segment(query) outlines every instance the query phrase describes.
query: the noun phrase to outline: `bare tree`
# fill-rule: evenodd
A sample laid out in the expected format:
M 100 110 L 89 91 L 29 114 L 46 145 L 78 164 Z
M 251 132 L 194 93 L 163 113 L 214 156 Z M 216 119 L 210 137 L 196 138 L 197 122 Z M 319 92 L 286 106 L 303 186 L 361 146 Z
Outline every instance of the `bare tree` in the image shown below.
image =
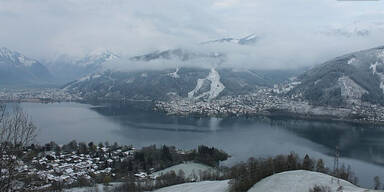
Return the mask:
M 17 169 L 18 168 L 23 149 L 32 143 L 36 135 L 37 129 L 32 122 L 30 118 L 27 113 L 23 111 L 21 107 L 17 105 L 8 111 L 5 104 L 0 104 L 0 191 L 9 192 L 13 191 L 20 190 L 20 186 L 17 186 L 16 183 L 19 173 Z

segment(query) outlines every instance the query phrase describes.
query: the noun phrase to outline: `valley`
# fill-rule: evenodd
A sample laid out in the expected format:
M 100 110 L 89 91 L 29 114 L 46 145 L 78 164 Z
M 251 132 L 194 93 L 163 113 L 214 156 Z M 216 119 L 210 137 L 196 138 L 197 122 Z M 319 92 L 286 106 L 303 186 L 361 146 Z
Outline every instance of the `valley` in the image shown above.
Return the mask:
M 192 1 L 158 0 L 134 1 L 110 0 L 0 0 L 0 192 L 266 192 L 384 192 L 384 22 L 383 1 L 377 0 L 279 0 L 265 1 L 243 0 L 196 0 Z

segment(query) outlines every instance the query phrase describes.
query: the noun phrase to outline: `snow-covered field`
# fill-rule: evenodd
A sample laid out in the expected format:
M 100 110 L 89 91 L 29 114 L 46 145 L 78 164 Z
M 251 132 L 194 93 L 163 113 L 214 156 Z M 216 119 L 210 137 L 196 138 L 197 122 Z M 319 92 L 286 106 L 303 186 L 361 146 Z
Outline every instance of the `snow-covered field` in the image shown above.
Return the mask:
M 298 171 L 293 171 L 285 172 L 273 175 L 262 180 L 253 186 L 248 192 L 307 192 L 316 185 L 321 185 L 330 187 L 332 191 L 336 192 L 340 185 L 343 187 L 343 192 L 368 192 L 374 190 L 369 190 L 358 187 L 346 181 L 340 179 L 338 185 L 337 179 L 331 176 L 324 174 L 315 172 L 300 170 Z
M 157 190 L 154 191 L 156 192 L 224 192 L 228 191 L 229 186 L 228 181 L 229 183 L 229 180 L 226 180 L 222 181 L 205 181 L 193 183 L 188 183 L 167 187 Z
M 180 169 L 181 170 L 185 173 L 185 177 L 190 179 L 193 178 L 193 174 L 195 175 L 198 180 L 199 178 L 199 172 L 201 171 L 212 170 L 213 172 L 213 168 L 206 165 L 200 164 L 199 163 L 187 162 L 188 163 L 179 164 L 165 169 L 157 172 L 155 172 L 150 176 L 152 176 L 156 177 L 169 172 L 174 171 L 177 175 Z
M 310 171 L 298 170 L 300 171 L 290 171 L 277 174 L 273 175 L 262 180 L 253 186 L 248 192 L 307 192 L 316 185 L 328 186 L 334 192 L 342 185 L 342 192 L 372 192 L 375 190 L 370 190 L 358 187 L 346 181 L 340 179 L 338 183 L 337 179 L 329 175 L 324 174 Z M 225 192 L 229 190 L 229 179 L 224 181 L 206 181 L 193 183 L 189 183 L 172 186 L 163 188 L 155 191 L 156 192 L 221 192 Z
M 307 192 L 316 185 L 326 186 L 330 187 L 333 192 L 336 192 L 342 185 L 342 192 L 373 192 L 376 190 L 370 190 L 358 187 L 344 180 L 338 180 L 332 176 L 316 172 L 300 170 L 296 171 L 290 171 L 276 174 L 266 178 L 255 184 L 248 192 Z M 225 180 L 223 181 L 206 181 L 182 184 L 171 186 L 155 190 L 155 192 L 225 192 L 229 191 L 229 180 Z M 202 166 L 199 164 L 189 163 L 175 166 L 170 170 L 174 170 L 178 168 L 184 168 L 185 173 L 195 166 Z M 96 190 L 96 187 L 90 188 L 75 188 L 64 191 L 67 192 L 85 192 L 91 190 Z M 96 186 L 98 191 L 105 191 L 105 187 L 100 184 Z M 114 183 L 114 187 L 120 183 Z
M 102 192 L 106 191 L 105 192 L 109 191 L 115 187 L 116 187 L 122 184 L 121 182 L 112 182 L 114 183 L 110 183 L 110 185 L 106 186 L 102 184 L 98 184 L 94 187 L 79 187 L 62 190 L 65 192 L 86 192 L 93 191 Z

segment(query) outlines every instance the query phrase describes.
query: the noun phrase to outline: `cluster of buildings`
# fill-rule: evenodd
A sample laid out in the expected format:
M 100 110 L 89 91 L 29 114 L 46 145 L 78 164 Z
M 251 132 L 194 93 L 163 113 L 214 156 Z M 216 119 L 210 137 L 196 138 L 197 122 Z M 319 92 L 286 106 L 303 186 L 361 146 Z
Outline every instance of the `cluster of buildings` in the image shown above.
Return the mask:
M 279 108 L 282 104 L 287 102 L 288 99 L 284 97 L 278 96 L 274 94 L 272 89 L 268 88 L 260 88 L 257 92 L 247 95 L 227 96 L 217 99 L 208 101 L 204 100 L 184 99 L 186 98 L 169 101 L 162 101 L 156 103 L 156 110 L 164 111 L 169 114 L 183 115 L 196 114 L 211 116 L 230 115 L 252 115 L 266 113 L 269 109 Z
M 27 89 L 17 89 L 4 88 L 0 89 L 0 101 L 11 102 L 53 102 L 76 101 L 81 101 L 83 97 L 77 96 L 79 95 L 69 93 L 62 89 L 53 88 L 49 88 Z
M 322 118 L 340 120 L 364 121 L 377 122 L 384 122 L 384 107 L 378 105 L 374 105 L 360 101 L 356 102 L 353 104 L 349 104 L 342 108 L 326 106 L 314 106 L 305 101 L 295 97 L 288 97 L 276 92 L 276 87 L 274 88 L 261 88 L 256 92 L 248 95 L 228 96 L 222 97 L 218 99 L 209 101 L 205 100 L 198 100 L 182 98 L 170 101 L 161 101 L 156 103 L 154 110 L 163 111 L 171 115 L 191 115 L 214 116 L 230 116 L 234 115 L 238 116 L 267 115 L 295 115 L 296 117 L 309 118 Z
M 135 150 L 134 148 L 129 150 L 123 151 L 120 149 L 112 150 L 106 147 L 104 147 L 97 150 L 103 152 L 92 156 L 88 154 L 79 154 L 75 152 L 67 153 L 57 153 L 53 151 L 41 153 L 45 155 L 36 156 L 29 162 L 21 162 L 18 170 L 20 174 L 28 175 L 29 177 L 37 179 L 30 189 L 35 189 L 50 188 L 54 184 L 59 184 L 62 186 L 69 186 L 82 179 L 84 179 L 92 183 L 92 180 L 99 176 L 103 176 L 107 175 L 111 177 L 115 177 L 113 163 L 118 161 L 121 162 L 129 158 L 133 158 Z

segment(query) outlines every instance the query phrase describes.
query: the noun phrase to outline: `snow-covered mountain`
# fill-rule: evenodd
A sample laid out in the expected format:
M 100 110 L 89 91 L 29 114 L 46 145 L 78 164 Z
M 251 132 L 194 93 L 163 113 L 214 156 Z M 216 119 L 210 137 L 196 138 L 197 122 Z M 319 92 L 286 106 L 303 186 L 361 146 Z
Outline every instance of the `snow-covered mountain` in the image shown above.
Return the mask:
M 50 83 L 52 76 L 49 71 L 46 67 L 36 60 L 27 57 L 18 52 L 2 47 L 0 50 L 0 86 L 12 86 L 16 85 L 20 86 L 24 85 L 45 84 Z
M 177 48 L 178 49 L 172 49 L 161 51 L 156 51 L 146 54 L 132 57 L 131 60 L 134 61 L 150 61 L 160 59 L 166 59 L 168 60 L 173 59 L 177 59 L 183 61 L 194 60 L 192 59 L 207 58 L 216 59 L 224 61 L 227 54 L 216 51 L 204 52 L 193 50 Z M 231 43 L 241 45 L 255 45 L 259 41 L 259 37 L 254 34 L 251 34 L 242 38 L 224 38 L 200 43 L 199 45 L 202 46 L 210 44 L 225 43 Z
M 255 34 L 251 34 L 245 37 L 239 38 L 231 38 L 233 37 L 219 39 L 210 41 L 207 41 L 200 44 L 206 44 L 223 43 L 232 43 L 242 45 L 254 45 L 259 41 L 260 37 L 259 37 Z
M 374 103 L 384 104 L 384 46 L 347 54 L 333 59 L 313 68 L 300 76 L 295 80 L 297 85 L 290 93 L 292 95 L 298 96 L 308 100 L 312 103 L 318 105 L 325 105 L 342 106 L 346 104 L 352 104 L 361 101 L 367 101 Z
M 68 91 L 79 94 L 86 98 L 97 98 L 122 99 L 120 98 L 135 99 L 166 100 L 176 97 L 180 97 L 201 100 L 209 100 L 228 95 L 233 95 L 246 94 L 256 90 L 259 86 L 271 86 L 275 83 L 288 79 L 291 73 L 271 71 L 241 70 L 214 68 L 191 68 L 181 67 L 176 69 L 148 70 L 126 72 L 120 71 L 107 71 L 86 76 L 76 81 L 67 84 L 64 88 Z
M 109 51 L 99 51 L 86 55 L 85 57 L 78 59 L 73 59 L 69 57 L 65 56 L 61 56 L 57 58 L 48 65 L 50 69 L 55 76 L 56 82 L 61 83 L 67 83 L 73 81 L 90 74 L 103 71 L 105 68 L 104 64 L 111 61 L 116 60 L 120 57 L 119 56 Z
M 194 51 L 186 49 L 182 49 L 178 48 L 180 49 L 172 49 L 161 51 L 156 51 L 146 54 L 132 57 L 131 60 L 134 61 L 151 61 L 160 59 L 171 60 L 175 59 L 178 60 L 183 61 L 187 61 L 195 59 L 199 59 L 204 58 L 221 60 L 225 59 L 225 55 L 223 53 L 215 52 L 209 52 L 207 53 Z

